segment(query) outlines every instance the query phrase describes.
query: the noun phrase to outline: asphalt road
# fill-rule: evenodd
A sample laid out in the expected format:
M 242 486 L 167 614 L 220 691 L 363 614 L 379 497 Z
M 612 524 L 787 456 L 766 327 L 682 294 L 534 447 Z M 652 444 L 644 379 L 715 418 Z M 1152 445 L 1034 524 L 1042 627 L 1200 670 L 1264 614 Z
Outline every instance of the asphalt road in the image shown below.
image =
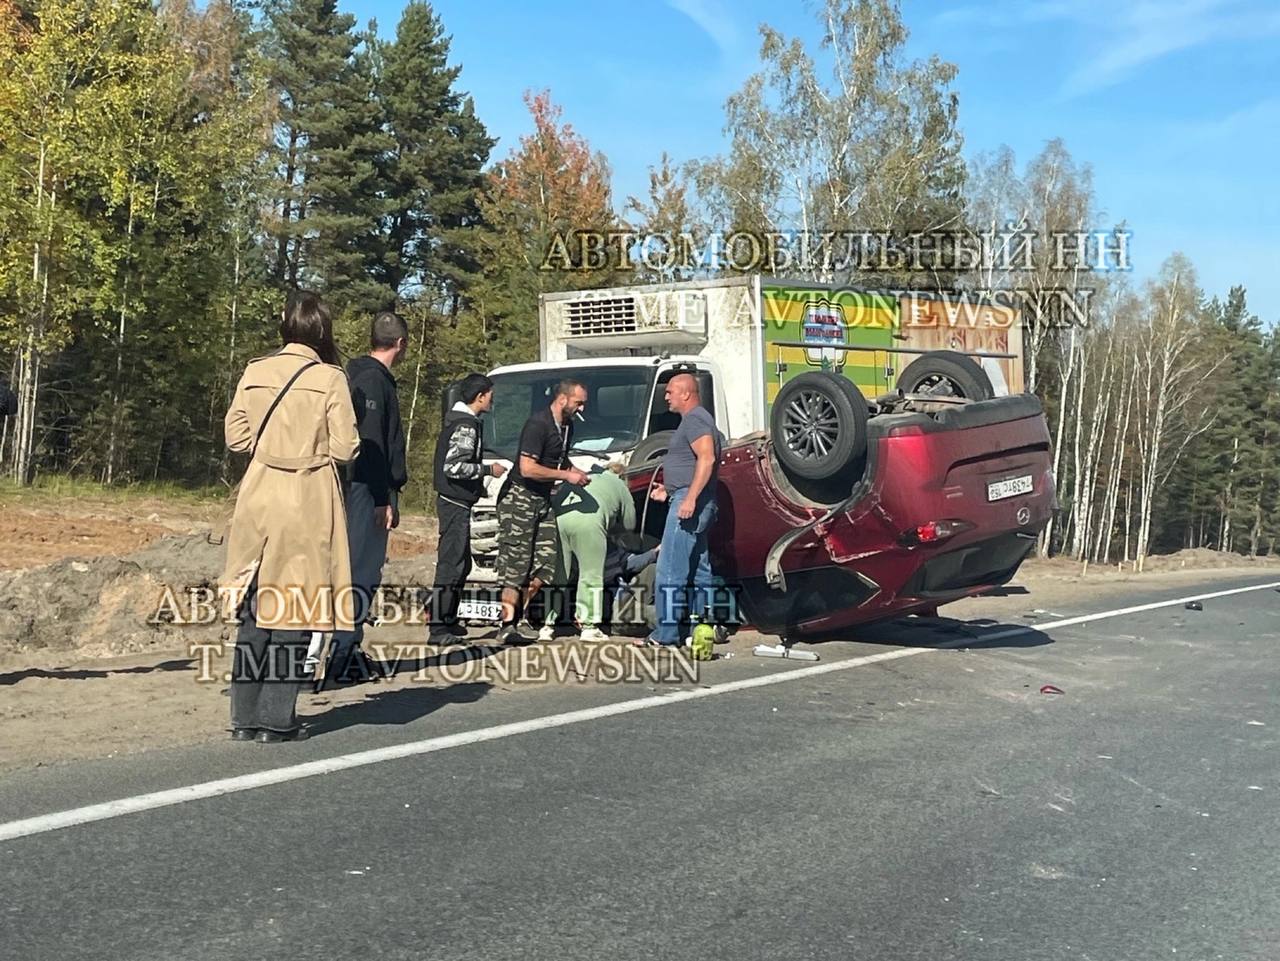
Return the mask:
M 822 644 L 823 666 L 894 650 L 893 642 L 967 645 L 666 703 L 0 841 L 0 957 L 18 959 L 220 959 L 312 958 L 549 959 L 986 959 L 999 960 L 1275 959 L 1280 948 L 1280 761 L 1276 748 L 1280 594 L 1268 589 L 1205 601 L 1200 613 L 1177 606 L 1042 630 L 972 624 L 968 635 L 879 628 L 862 641 Z M 566 686 L 502 696 L 483 690 L 410 693 L 420 701 L 402 723 L 354 725 L 294 746 L 224 744 L 23 773 L 0 782 L 0 823 L 164 789 L 654 696 L 654 684 Z M 806 670 L 796 662 L 739 658 L 710 665 L 699 680 L 712 686 Z M 1154 599 L 1136 596 L 1058 613 L 1077 615 Z

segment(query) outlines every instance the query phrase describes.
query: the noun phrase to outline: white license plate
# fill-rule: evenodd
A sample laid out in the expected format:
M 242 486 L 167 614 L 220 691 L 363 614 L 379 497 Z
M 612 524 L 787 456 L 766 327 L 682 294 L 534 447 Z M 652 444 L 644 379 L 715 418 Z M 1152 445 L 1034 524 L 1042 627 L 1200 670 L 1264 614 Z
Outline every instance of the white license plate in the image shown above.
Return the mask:
M 1032 475 L 1025 475 L 989 482 L 987 486 L 987 493 L 988 501 L 992 502 L 1033 492 Z
M 501 619 L 502 605 L 497 602 L 484 602 L 463 600 L 459 604 L 457 615 L 459 619 L 497 621 Z

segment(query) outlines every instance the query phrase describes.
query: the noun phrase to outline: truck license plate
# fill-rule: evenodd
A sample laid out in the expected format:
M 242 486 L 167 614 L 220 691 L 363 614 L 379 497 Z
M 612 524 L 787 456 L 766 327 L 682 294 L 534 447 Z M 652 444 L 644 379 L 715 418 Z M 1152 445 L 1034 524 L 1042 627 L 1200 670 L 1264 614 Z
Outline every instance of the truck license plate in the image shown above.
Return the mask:
M 464 600 L 459 603 L 457 615 L 459 619 L 497 621 L 501 620 L 501 604 L 497 602 L 485 602 Z
M 1032 475 L 1023 475 L 1018 477 L 1008 478 L 1002 480 L 989 482 L 987 486 L 987 493 L 988 501 L 992 502 L 1033 492 Z

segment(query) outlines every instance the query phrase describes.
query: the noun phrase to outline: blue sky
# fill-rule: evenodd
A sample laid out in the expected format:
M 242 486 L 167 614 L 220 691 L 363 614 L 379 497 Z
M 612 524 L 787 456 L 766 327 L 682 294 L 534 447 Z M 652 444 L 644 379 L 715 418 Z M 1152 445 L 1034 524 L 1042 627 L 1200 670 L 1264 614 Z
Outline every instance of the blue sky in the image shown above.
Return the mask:
M 1076 160 L 1091 163 L 1104 227 L 1123 219 L 1132 231 L 1135 277 L 1148 278 L 1175 249 L 1191 257 L 1207 294 L 1224 296 L 1233 283 L 1247 286 L 1250 308 L 1268 323 L 1280 322 L 1280 188 L 1280 4 L 1272 0 L 1171 0 L 1127 3 L 1051 0 L 954 4 L 904 0 L 903 18 L 911 33 L 907 51 L 918 58 L 935 53 L 959 67 L 960 122 L 967 156 L 1009 145 L 1022 165 L 1054 137 L 1062 137 Z M 504 156 L 530 126 L 521 97 L 525 88 L 549 88 L 567 121 L 610 159 L 617 201 L 646 190 L 647 169 L 666 148 L 678 162 L 722 151 L 723 102 L 756 67 L 760 21 L 815 43 L 820 32 L 810 3 L 751 0 L 654 0 L 633 4 L 437 0 L 433 5 L 452 37 L 453 61 L 463 66 L 459 87 L 474 95 L 478 113 L 499 143 L 494 156 Z M 382 35 L 392 36 L 403 0 L 340 0 L 341 7 L 364 21 L 375 17 Z

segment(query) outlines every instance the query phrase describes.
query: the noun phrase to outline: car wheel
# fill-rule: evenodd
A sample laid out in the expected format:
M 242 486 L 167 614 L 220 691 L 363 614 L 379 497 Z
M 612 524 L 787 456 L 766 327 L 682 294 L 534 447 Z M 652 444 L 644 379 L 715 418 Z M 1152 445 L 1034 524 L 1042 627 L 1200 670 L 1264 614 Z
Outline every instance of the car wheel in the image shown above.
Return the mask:
M 994 389 L 988 376 L 973 358 L 955 351 L 940 350 L 924 354 L 908 365 L 898 377 L 897 385 L 904 393 L 954 397 L 978 401 L 992 399 L 994 395 Z
M 828 481 L 860 474 L 866 451 L 868 410 L 866 402 L 858 388 L 846 378 L 824 372 L 808 372 L 797 376 L 783 385 L 773 405 L 771 416 L 771 439 L 779 461 L 788 474 L 805 481 Z
M 637 467 L 646 463 L 659 460 L 667 453 L 671 439 L 675 432 L 670 430 L 653 432 L 638 444 L 634 449 L 628 462 L 628 467 Z

